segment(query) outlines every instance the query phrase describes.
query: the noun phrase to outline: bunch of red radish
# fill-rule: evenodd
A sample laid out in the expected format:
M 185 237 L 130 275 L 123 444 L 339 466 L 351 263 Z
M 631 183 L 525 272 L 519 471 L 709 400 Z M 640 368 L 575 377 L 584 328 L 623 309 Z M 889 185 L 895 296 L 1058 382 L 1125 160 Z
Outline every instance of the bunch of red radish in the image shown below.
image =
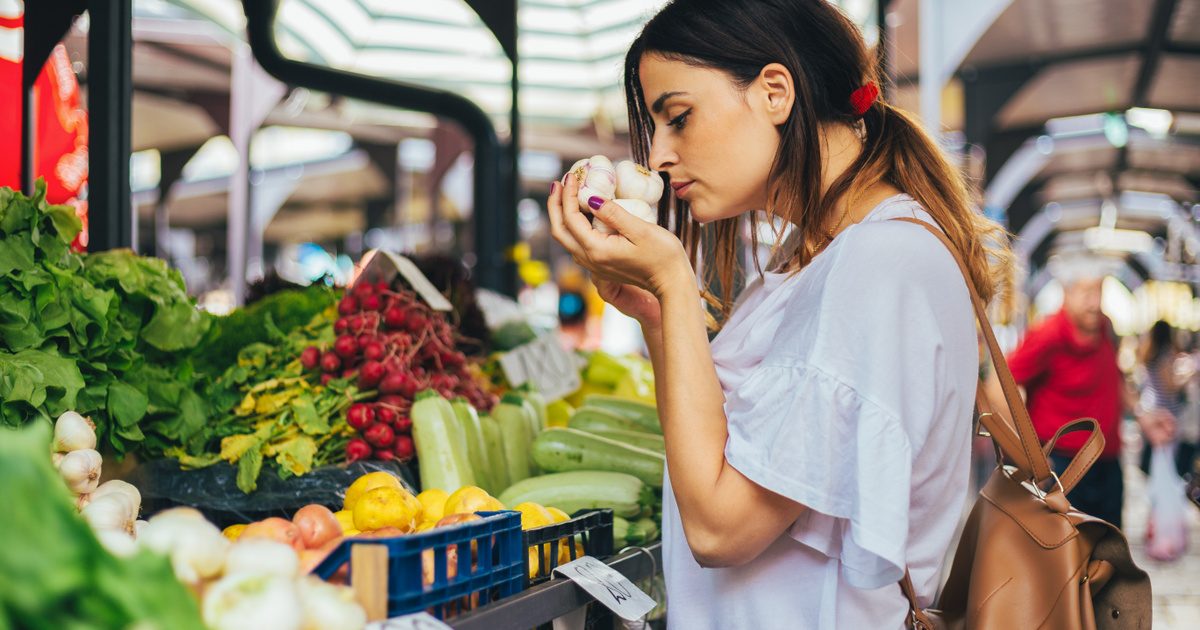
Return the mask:
M 320 370 L 322 385 L 335 378 L 355 378 L 360 392 L 376 391 L 376 398 L 355 403 L 348 408 L 346 420 L 360 434 L 346 444 L 347 461 L 363 459 L 410 459 L 414 453 L 409 412 L 416 393 L 431 388 L 447 398 L 462 396 L 478 409 L 491 409 L 495 398 L 467 372 L 467 357 L 457 349 L 455 330 L 444 314 L 431 309 L 412 291 L 386 283 L 361 280 L 338 303 L 339 319 L 333 324 L 337 337 L 331 348 L 308 347 L 301 353 L 301 363 L 307 371 Z

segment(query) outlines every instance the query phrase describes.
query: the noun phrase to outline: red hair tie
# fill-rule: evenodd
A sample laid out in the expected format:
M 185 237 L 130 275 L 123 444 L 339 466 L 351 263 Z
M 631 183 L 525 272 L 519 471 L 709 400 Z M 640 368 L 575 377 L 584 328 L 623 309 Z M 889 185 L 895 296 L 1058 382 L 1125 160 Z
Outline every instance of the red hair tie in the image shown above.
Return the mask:
M 860 117 L 864 115 L 876 100 L 879 94 L 879 88 L 873 83 L 866 83 L 855 90 L 851 93 L 850 98 L 851 107 L 856 115 Z

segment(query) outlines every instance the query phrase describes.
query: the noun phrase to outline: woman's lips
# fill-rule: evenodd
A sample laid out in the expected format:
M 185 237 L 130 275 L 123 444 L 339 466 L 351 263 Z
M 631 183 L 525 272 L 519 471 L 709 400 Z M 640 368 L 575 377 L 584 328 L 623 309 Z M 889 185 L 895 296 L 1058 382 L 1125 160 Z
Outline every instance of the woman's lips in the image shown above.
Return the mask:
M 686 181 L 688 182 L 672 183 L 671 185 L 677 198 L 683 198 L 694 184 L 694 181 Z

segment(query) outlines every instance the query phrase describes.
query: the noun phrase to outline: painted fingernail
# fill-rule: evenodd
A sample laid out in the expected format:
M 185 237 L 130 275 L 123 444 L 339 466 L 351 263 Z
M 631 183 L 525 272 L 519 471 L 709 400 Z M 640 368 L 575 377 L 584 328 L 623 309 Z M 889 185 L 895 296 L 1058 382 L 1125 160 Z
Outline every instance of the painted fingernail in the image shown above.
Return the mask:
M 552 182 L 551 194 L 556 194 L 558 191 L 559 183 L 557 182 Z
M 588 201 L 588 205 L 591 209 L 595 210 L 599 210 L 603 206 L 605 202 L 605 198 L 598 196 L 591 196 Z

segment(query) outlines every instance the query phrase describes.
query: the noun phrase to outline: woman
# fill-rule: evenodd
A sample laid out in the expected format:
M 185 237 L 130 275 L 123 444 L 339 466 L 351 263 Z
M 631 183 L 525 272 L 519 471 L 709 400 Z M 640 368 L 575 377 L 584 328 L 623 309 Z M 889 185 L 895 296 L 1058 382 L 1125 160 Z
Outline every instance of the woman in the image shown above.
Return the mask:
M 1144 401 L 1148 407 L 1168 412 L 1176 421 L 1170 423 L 1170 429 L 1160 435 L 1149 434 L 1141 454 L 1141 468 L 1148 474 L 1152 447 L 1169 444 L 1175 440 L 1175 431 L 1178 420 L 1184 417 L 1188 403 L 1185 394 L 1185 389 L 1195 373 L 1189 371 L 1181 372 L 1176 369 L 1176 362 L 1182 356 L 1174 338 L 1175 332 L 1167 321 L 1158 320 L 1151 327 L 1139 353 L 1140 367 L 1145 370 Z M 1175 463 L 1178 474 L 1183 476 L 1191 473 L 1195 445 L 1188 442 L 1175 443 Z
M 640 322 L 653 363 L 668 464 L 663 511 L 665 570 L 672 628 L 901 628 L 909 608 L 897 584 L 908 567 L 924 605 L 930 603 L 967 494 L 972 408 L 978 373 L 974 320 L 965 281 L 947 248 L 921 226 L 887 219 L 908 216 L 939 224 L 970 266 L 970 279 L 986 300 L 995 293 L 990 261 L 1006 262 L 1008 255 L 985 246 L 1003 232 L 969 209 L 962 179 L 911 119 L 877 98 L 875 67 L 854 24 L 825 0 L 676 0 L 649 22 L 626 55 L 625 73 L 634 159 L 670 177 L 670 198 L 664 203 L 679 236 L 627 214 L 618 205 L 591 198 L 591 211 L 620 234 L 605 235 L 593 229 L 578 202 L 576 178 L 554 186 L 548 204 L 554 237 L 596 277 L 603 298 Z M 732 296 L 739 221 L 760 210 L 791 226 L 792 233 L 763 273 L 754 273 L 734 306 Z M 702 244 L 709 277 L 701 292 L 693 268 Z M 710 347 L 703 295 L 722 327 Z

